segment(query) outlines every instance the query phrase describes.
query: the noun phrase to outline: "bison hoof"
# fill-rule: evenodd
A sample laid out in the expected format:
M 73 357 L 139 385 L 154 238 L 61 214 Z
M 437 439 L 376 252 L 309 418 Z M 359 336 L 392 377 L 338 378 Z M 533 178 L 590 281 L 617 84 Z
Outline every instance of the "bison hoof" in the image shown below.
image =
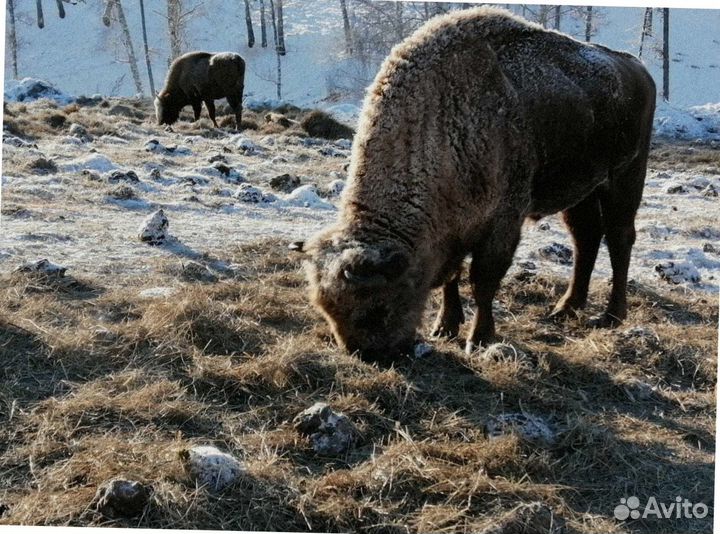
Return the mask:
M 453 339 L 457 337 L 459 333 L 459 327 L 450 327 L 442 325 L 437 325 L 433 327 L 431 332 L 431 336 L 435 338 L 442 338 Z
M 469 340 L 466 342 L 465 349 L 465 353 L 469 356 L 483 348 L 484 345 L 487 345 L 487 343 L 481 343 L 483 342 L 477 343 L 470 340 Z
M 616 327 L 622 323 L 622 319 L 618 317 L 608 313 L 604 313 L 593 317 L 588 320 L 588 326 L 593 329 L 608 328 L 612 328 Z
M 569 319 L 577 319 L 578 317 L 576 310 L 569 306 L 564 307 L 557 307 L 549 314 L 549 319 L 555 322 L 562 322 Z

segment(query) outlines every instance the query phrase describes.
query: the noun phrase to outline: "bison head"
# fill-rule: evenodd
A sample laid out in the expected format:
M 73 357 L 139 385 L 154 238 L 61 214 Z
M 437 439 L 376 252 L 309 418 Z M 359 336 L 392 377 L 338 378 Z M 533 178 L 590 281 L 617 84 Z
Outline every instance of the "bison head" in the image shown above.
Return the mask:
M 179 118 L 180 110 L 177 106 L 173 105 L 172 100 L 169 93 L 158 93 L 154 100 L 154 104 L 156 115 L 158 125 L 170 125 L 176 122 Z
M 392 243 L 378 243 L 368 244 L 343 238 L 332 233 L 310 241 L 304 248 L 307 254 L 306 269 L 311 291 L 311 300 L 328 321 L 338 344 L 351 353 L 357 352 L 364 360 L 385 360 L 412 350 L 416 328 L 419 324 L 426 295 L 418 285 L 419 278 L 413 275 L 413 262 L 408 250 Z

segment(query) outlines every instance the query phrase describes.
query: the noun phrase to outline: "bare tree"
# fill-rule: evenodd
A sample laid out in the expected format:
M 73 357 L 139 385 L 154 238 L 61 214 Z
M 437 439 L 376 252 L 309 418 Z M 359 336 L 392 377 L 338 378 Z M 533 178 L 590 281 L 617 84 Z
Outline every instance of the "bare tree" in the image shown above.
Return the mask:
M 182 54 L 181 34 L 182 22 L 182 0 L 167 0 L 167 16 L 169 37 L 170 49 L 170 54 L 169 63 L 171 62 Z
M 639 57 L 642 57 L 645 41 L 647 37 L 651 37 L 652 35 L 653 12 L 653 8 L 646 8 L 645 10 L 643 24 L 640 41 L 639 53 Z
M 13 71 L 13 78 L 18 80 L 18 71 L 17 54 L 18 46 L 16 30 L 15 9 L 14 0 L 8 0 L 7 3 L 9 18 L 9 37 L 11 53 L 11 59 Z
M 345 50 L 346 54 L 350 55 L 353 53 L 352 40 L 352 35 L 349 18 L 347 6 L 347 0 L 340 0 L 340 3 L 343 20 L 343 25 L 345 37 Z M 429 5 L 425 2 L 425 9 L 427 15 L 428 13 Z
M 593 11 L 593 6 L 587 6 L 586 11 L 585 42 L 591 42 L 592 33 Z
M 264 0 L 259 0 L 260 4 L 260 15 L 261 37 L 261 47 L 266 49 L 267 45 L 267 31 L 266 20 L 265 5 Z
M 136 54 L 127 22 L 122 5 L 121 0 L 107 0 L 103 16 L 103 22 L 107 25 L 106 20 L 110 20 L 113 7 L 117 15 L 117 21 L 119 22 L 122 33 L 122 40 L 128 56 L 128 61 L 137 93 L 144 93 L 140 76 Z
M 42 4 L 41 0 L 36 0 L 37 22 L 37 24 L 40 29 L 44 28 L 44 18 Z
M 149 53 L 148 41 L 147 36 L 146 21 L 144 5 L 144 0 L 139 0 L 140 5 L 141 21 L 142 28 L 144 49 L 146 64 L 148 74 L 151 96 L 156 94 L 150 58 Z
M 555 5 L 554 22 L 554 29 L 559 30 L 560 30 L 561 18 L 561 7 L 563 6 L 558 5 L 556 7 Z
M 669 44 L 669 8 L 663 8 L 663 99 L 667 102 L 669 102 L 670 94 L 670 87 L 669 83 L 670 73 Z
M 276 18 L 276 10 L 274 0 L 269 0 L 270 4 L 272 28 L 273 28 L 273 35 L 275 47 L 277 63 L 276 87 L 278 100 L 282 100 L 282 67 L 281 56 L 283 55 L 280 51 L 278 35 L 278 26 Z
M 252 22 L 250 6 L 250 0 L 244 0 L 245 12 L 245 18 L 247 30 L 247 37 L 248 47 L 251 48 L 255 45 L 255 39 L 253 27 Z
M 277 11 L 277 45 L 278 55 L 284 56 L 286 53 L 284 31 L 283 0 L 275 0 Z

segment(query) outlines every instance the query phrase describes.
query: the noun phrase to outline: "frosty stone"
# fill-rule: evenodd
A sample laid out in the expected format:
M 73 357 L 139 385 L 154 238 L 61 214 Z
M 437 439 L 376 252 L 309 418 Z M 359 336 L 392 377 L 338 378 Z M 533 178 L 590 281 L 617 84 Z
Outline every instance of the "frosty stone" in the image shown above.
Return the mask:
M 189 281 L 198 281 L 212 283 L 218 280 L 217 276 L 204 265 L 199 263 L 190 261 L 182 266 L 182 278 Z
M 245 155 L 252 155 L 258 152 L 259 148 L 254 142 L 247 138 L 244 137 L 237 140 L 236 145 L 243 153 Z
M 712 184 L 710 184 L 702 190 L 701 193 L 704 197 L 718 197 L 718 189 Z
M 666 189 L 666 193 L 669 194 L 684 194 L 688 192 L 687 188 L 682 184 L 674 183 L 675 184 L 670 184 Z
M 246 468 L 240 461 L 231 455 L 223 452 L 213 446 L 196 446 L 180 452 L 180 457 L 187 473 L 200 485 L 212 491 L 219 491 L 231 485 L 246 473 Z
M 348 139 L 339 139 L 335 141 L 335 145 L 339 148 L 346 150 L 350 150 L 352 147 L 352 141 Z
M 243 202 L 252 203 L 259 203 L 263 201 L 263 192 L 258 188 L 247 183 L 242 183 L 239 187 L 235 194 L 233 196 L 239 200 Z
M 504 343 L 495 343 L 486 348 L 484 352 L 480 356 L 480 361 L 507 362 L 527 362 L 528 358 L 527 354 L 511 345 Z
M 43 275 L 49 277 L 60 278 L 64 276 L 67 268 L 54 264 L 47 259 L 42 259 L 37 261 L 27 263 L 15 269 L 15 272 Z
M 431 354 L 434 350 L 432 346 L 426 343 L 417 343 L 414 347 L 413 353 L 416 358 L 421 358 Z
M 107 180 L 110 183 L 115 183 L 124 182 L 135 183 L 139 182 L 139 177 L 134 171 L 130 170 L 129 171 L 115 170 L 108 175 Z
M 490 439 L 496 439 L 509 434 L 516 434 L 522 439 L 536 445 L 545 446 L 550 446 L 556 441 L 556 435 L 547 422 L 540 417 L 528 414 L 518 413 L 510 413 L 491 417 L 485 424 L 485 432 Z
M 152 214 L 144 220 L 139 230 L 139 237 L 141 241 L 146 242 L 153 245 L 163 243 L 168 237 L 167 231 L 169 226 L 169 222 L 162 209 L 160 209 Z
M 336 197 L 341 194 L 345 187 L 345 182 L 341 179 L 336 179 L 331 182 L 327 187 L 327 195 L 330 197 Z
M 300 178 L 296 176 L 288 174 L 283 174 L 275 177 L 270 180 L 270 186 L 275 190 L 284 193 L 291 193 L 295 189 L 300 186 Z
M 695 266 L 687 262 L 678 263 L 670 261 L 656 265 L 654 269 L 657 272 L 661 279 L 674 284 L 679 284 L 684 282 L 699 283 L 701 279 L 701 276 Z
M 342 412 L 336 412 L 326 403 L 319 402 L 297 415 L 294 421 L 296 430 L 303 435 L 309 436 L 315 452 L 319 454 L 334 455 L 341 454 L 351 447 L 357 434 L 357 430 L 350 420 Z
M 538 250 L 538 254 L 543 258 L 551 261 L 565 265 L 569 265 L 572 264 L 572 250 L 563 244 L 553 243 L 553 244 L 543 247 Z
M 97 491 L 94 500 L 96 509 L 102 514 L 108 518 L 133 517 L 141 514 L 148 502 L 152 490 L 139 482 L 121 479 L 114 479 L 100 486 Z

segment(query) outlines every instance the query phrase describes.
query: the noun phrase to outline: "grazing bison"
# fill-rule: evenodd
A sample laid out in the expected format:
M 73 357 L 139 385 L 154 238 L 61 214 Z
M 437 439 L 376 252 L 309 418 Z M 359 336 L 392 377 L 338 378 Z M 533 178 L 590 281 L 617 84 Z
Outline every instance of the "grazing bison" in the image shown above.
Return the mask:
M 215 107 L 214 100 L 226 98 L 236 117 L 236 129 L 240 129 L 241 125 L 244 84 L 245 62 L 238 54 L 227 52 L 215 54 L 204 52 L 191 52 L 181 56 L 172 63 L 165 82 L 165 86 L 155 99 L 155 105 L 158 124 L 172 124 L 177 121 L 181 110 L 188 104 L 192 105 L 195 121 L 199 119 L 203 101 L 214 126 L 218 127 L 215 117 Z
M 432 331 L 435 335 L 456 336 L 464 319 L 458 291 L 458 275 L 464 257 L 473 254 L 469 275 L 477 309 L 466 346 L 468 352 L 495 337 L 491 302 L 512 260 L 524 220 L 561 212 L 576 244 L 572 284 L 552 312 L 559 317 L 585 305 L 590 277 L 602 237 L 606 237 L 613 270 L 613 286 L 606 312 L 595 325 L 612 326 L 626 317 L 626 285 L 631 249 L 635 238 L 634 217 L 642 196 L 656 92 L 652 78 L 636 58 L 551 31 L 495 8 L 476 8 L 434 18 L 391 51 L 368 91 L 352 153 L 348 184 L 337 224 L 312 238 L 304 248 L 312 301 L 327 319 L 340 346 L 373 360 L 410 349 L 430 290 L 443 285 L 443 304 Z

